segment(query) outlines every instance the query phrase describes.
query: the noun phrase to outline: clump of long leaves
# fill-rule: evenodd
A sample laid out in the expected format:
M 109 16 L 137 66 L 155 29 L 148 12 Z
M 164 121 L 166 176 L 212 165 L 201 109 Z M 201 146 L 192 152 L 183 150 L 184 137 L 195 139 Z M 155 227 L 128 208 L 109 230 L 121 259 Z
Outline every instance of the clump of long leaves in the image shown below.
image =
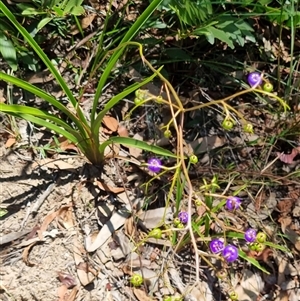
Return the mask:
M 141 82 L 133 84 L 120 93 L 110 99 L 101 111 L 97 114 L 98 104 L 104 86 L 113 68 L 127 46 L 131 44 L 130 41 L 135 35 L 151 15 L 161 1 L 155 0 L 148 6 L 142 14 L 131 27 L 118 46 L 113 52 L 98 83 L 89 118 L 85 116 L 77 100 L 60 74 L 37 43 L 20 23 L 16 19 L 10 10 L 0 0 L 0 9 L 45 64 L 53 76 L 57 81 L 66 95 L 71 106 L 71 109 L 64 105 L 51 95 L 47 93 L 43 90 L 25 81 L 0 71 L 0 79 L 17 86 L 43 99 L 68 117 L 64 120 L 52 113 L 47 112 L 37 108 L 15 104 L 0 104 L 0 111 L 13 116 L 18 117 L 47 128 L 66 138 L 77 146 L 90 162 L 97 165 L 102 164 L 105 158 L 104 151 L 109 144 L 118 143 L 136 147 L 153 152 L 159 155 L 176 157 L 173 153 L 156 146 L 151 146 L 144 142 L 125 137 L 111 137 L 101 144 L 99 136 L 101 125 L 103 118 L 111 108 L 131 93 L 135 91 L 153 79 L 156 75 L 155 73 Z

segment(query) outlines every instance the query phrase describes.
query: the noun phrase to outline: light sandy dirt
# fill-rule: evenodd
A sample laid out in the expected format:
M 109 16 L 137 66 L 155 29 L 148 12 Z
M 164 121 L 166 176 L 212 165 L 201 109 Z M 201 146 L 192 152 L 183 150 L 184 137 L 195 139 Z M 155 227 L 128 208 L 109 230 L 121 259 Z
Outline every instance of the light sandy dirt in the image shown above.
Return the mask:
M 14 234 L 15 238 L 11 242 L 1 245 L 1 269 L 0 273 L 2 300 L 58 300 L 58 290 L 62 284 L 58 278 L 59 272 L 72 274 L 76 277 L 76 272 L 73 249 L 73 236 L 80 236 L 80 225 L 75 225 L 70 231 L 64 227 L 56 220 L 50 224 L 47 230 L 48 234 L 42 242 L 38 240 L 36 231 L 49 214 L 72 203 L 72 190 L 79 184 L 78 175 L 80 171 L 80 167 L 84 165 L 84 161 L 80 159 L 73 159 L 68 161 L 75 166 L 73 170 L 61 171 L 44 167 L 36 167 L 29 153 L 23 152 L 22 156 L 18 150 L 14 151 L 1 147 L 0 176 L 1 181 L 0 190 L 0 200 L 1 208 L 9 211 L 0 219 L 1 239 L 9 234 Z M 80 291 L 77 296 L 81 296 L 82 300 L 97 300 L 92 298 L 92 293 L 78 285 Z M 81 200 L 87 203 L 95 197 L 84 187 L 81 191 Z M 85 214 L 84 210 L 77 210 L 77 214 L 81 217 Z M 28 233 L 18 237 L 23 231 Z M 36 208 L 37 201 L 41 207 Z

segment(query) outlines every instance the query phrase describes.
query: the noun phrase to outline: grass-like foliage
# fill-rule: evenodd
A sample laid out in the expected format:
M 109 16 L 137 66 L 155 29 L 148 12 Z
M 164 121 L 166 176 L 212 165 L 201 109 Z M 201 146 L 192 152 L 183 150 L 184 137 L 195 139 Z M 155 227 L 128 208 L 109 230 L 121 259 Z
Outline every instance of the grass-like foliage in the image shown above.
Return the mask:
M 64 120 L 54 114 L 32 107 L 14 104 L 0 104 L 0 111 L 9 114 L 13 116 L 22 118 L 41 126 L 44 126 L 60 135 L 65 137 L 77 146 L 90 162 L 97 165 L 101 164 L 104 159 L 104 151 L 107 146 L 112 143 L 119 143 L 137 147 L 164 156 L 176 156 L 168 151 L 156 146 L 151 146 L 144 142 L 129 138 L 123 137 L 112 137 L 103 143 L 100 143 L 99 137 L 102 119 L 110 109 L 127 96 L 152 80 L 156 75 L 155 73 L 141 82 L 133 84 L 120 93 L 110 99 L 101 111 L 97 114 L 98 104 L 104 86 L 115 64 L 122 54 L 125 48 L 131 45 L 130 41 L 153 12 L 160 1 L 153 1 L 140 17 L 136 21 L 124 37 L 119 46 L 113 51 L 107 54 L 103 61 L 107 59 L 108 61 L 98 84 L 89 118 L 85 116 L 77 100 L 60 74 L 37 43 L 20 23 L 19 24 L 12 12 L 0 1 L 0 8 L 3 13 L 16 28 L 44 63 L 57 81 L 66 95 L 70 104 L 72 105 L 72 109 L 68 108 L 59 101 L 49 94 L 35 86 L 14 76 L 9 75 L 0 71 L 0 79 L 24 89 L 46 101 L 68 117 Z

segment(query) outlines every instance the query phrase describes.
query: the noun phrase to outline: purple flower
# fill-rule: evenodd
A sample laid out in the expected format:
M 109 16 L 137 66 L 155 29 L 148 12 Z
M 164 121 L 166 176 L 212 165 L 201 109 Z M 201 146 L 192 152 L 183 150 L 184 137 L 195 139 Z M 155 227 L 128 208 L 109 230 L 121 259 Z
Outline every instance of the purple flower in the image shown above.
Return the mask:
M 249 84 L 251 87 L 256 86 L 258 86 L 262 84 L 262 80 L 261 76 L 259 72 L 253 72 L 249 74 L 247 79 Z
M 212 253 L 216 254 L 222 252 L 224 249 L 224 244 L 223 240 L 219 239 L 214 239 L 210 242 L 209 246 Z
M 162 164 L 161 160 L 160 160 L 157 158 L 152 158 L 148 160 L 148 169 L 152 172 L 156 173 L 160 172 L 161 168 L 162 168 Z
M 226 201 L 226 209 L 230 211 L 231 211 L 235 210 L 239 208 L 241 204 L 241 199 L 237 197 L 233 196 L 231 197 L 229 197 Z
M 181 223 L 186 224 L 188 222 L 189 216 L 187 212 L 183 211 L 181 211 L 178 215 L 178 217 Z
M 238 249 L 234 246 L 229 244 L 229 245 L 226 246 L 222 252 L 222 254 L 224 258 L 227 262 L 231 262 L 235 261 L 238 257 Z
M 251 242 L 250 243 L 255 241 L 256 239 L 257 233 L 255 229 L 250 229 L 252 228 L 248 229 L 249 230 L 245 231 L 244 237 L 247 242 Z

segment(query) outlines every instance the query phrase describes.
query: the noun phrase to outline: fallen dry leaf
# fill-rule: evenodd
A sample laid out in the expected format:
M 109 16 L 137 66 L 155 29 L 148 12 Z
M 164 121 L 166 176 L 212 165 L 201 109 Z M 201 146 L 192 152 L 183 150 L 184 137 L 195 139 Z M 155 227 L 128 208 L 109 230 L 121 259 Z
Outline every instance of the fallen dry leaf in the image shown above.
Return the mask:
M 26 229 L 18 232 L 13 232 L 6 234 L 2 236 L 0 236 L 0 246 L 13 241 L 31 232 L 31 230 L 30 229 Z
M 128 265 L 123 265 L 121 269 L 122 269 L 123 273 L 131 276 L 133 275 L 132 267 Z
M 284 233 L 287 226 L 291 225 L 292 221 L 292 218 L 289 216 L 283 216 L 281 217 L 280 218 L 279 216 L 278 221 L 281 225 L 282 232 Z
M 73 288 L 71 292 L 65 300 L 66 301 L 72 301 L 76 300 L 76 296 L 79 290 L 77 286 Z
M 132 205 L 128 204 L 123 209 L 113 213 L 112 217 L 110 219 L 101 229 L 98 233 L 94 241 L 92 241 L 92 235 L 90 235 L 86 236 L 85 240 L 86 250 L 89 252 L 93 252 L 105 244 L 105 243 L 111 236 L 114 232 L 122 226 L 123 226 L 127 218 L 131 215 L 130 210 L 131 210 L 131 206 Z
M 69 207 L 69 209 L 65 210 L 61 210 L 58 216 L 60 224 L 62 224 L 65 229 L 70 229 L 74 227 L 73 215 L 72 208 L 73 207 Z
M 26 265 L 31 267 L 35 265 L 35 263 L 31 262 L 29 259 L 29 255 L 32 248 L 37 242 L 36 240 L 35 242 L 34 242 L 25 248 L 24 249 L 22 253 L 22 258 L 24 262 Z
M 153 301 L 158 299 L 153 299 L 149 297 L 148 297 L 147 293 L 143 290 L 138 288 L 133 288 L 133 292 L 136 297 L 139 301 Z
M 277 285 L 280 286 L 285 280 L 286 282 L 286 278 L 284 272 L 286 268 L 287 262 L 285 260 L 281 260 L 279 266 L 278 264 L 278 268 Z
M 138 158 L 142 155 L 143 151 L 141 148 L 133 147 L 128 147 L 130 155 L 134 157 L 134 158 Z M 143 137 L 141 133 L 136 133 L 133 137 L 133 139 L 140 140 L 138 141 L 143 141 Z
M 265 199 L 267 199 L 266 191 L 264 190 L 260 190 L 257 194 L 255 200 L 255 208 L 259 213 L 262 204 Z
M 293 206 L 294 201 L 291 199 L 284 199 L 286 200 L 282 200 L 278 202 L 277 207 L 278 211 L 282 214 L 287 215 L 285 214 L 290 213 Z
M 212 301 L 216 300 L 213 295 L 213 291 L 212 293 L 213 288 L 206 282 L 208 281 L 200 281 L 196 284 L 191 286 L 187 286 L 185 289 L 186 295 L 184 292 L 184 294 L 187 299 L 188 300 L 192 300 L 194 301 L 199 300 Z
M 247 256 L 255 259 L 258 261 L 262 261 L 267 264 L 271 269 L 272 267 L 272 269 L 275 274 L 275 270 L 274 266 L 269 259 L 270 256 L 274 257 L 274 253 L 273 250 L 267 247 L 262 251 L 257 251 L 251 250 L 247 252 Z
M 16 138 L 15 137 L 12 137 L 8 138 L 8 139 L 5 144 L 5 148 L 9 148 L 16 143 Z
M 212 150 L 213 149 L 223 146 L 225 143 L 225 139 L 217 136 L 212 136 L 208 137 L 205 137 L 197 139 L 191 142 L 187 142 L 186 144 L 193 149 L 193 153 L 196 155 L 200 154 L 204 152 L 208 152 Z
M 71 275 L 68 273 L 60 271 L 59 273 L 58 271 L 58 277 L 61 283 L 63 284 L 69 289 L 77 285 L 76 279 Z
M 81 23 L 81 25 L 82 29 L 86 29 L 89 25 L 90 26 L 93 21 L 97 15 L 97 14 L 92 13 L 88 15 L 82 19 L 80 23 Z M 75 25 L 71 27 L 71 29 L 70 33 L 73 35 L 75 35 L 79 33 L 80 32 L 77 25 Z
M 86 272 L 86 273 L 90 272 L 95 276 L 99 275 L 97 274 L 99 273 L 88 264 L 89 263 L 84 262 L 80 262 L 77 266 L 76 264 L 76 268 L 79 270 L 82 270 Z
M 55 141 L 53 140 L 50 144 L 51 147 L 59 147 L 62 151 L 71 150 L 75 151 L 75 152 L 79 153 L 79 149 L 77 148 L 75 144 L 69 142 L 69 140 L 64 137 L 60 137 Z M 50 153 L 55 153 L 55 151 L 52 152 L 51 150 L 47 152 Z M 57 142 L 58 140 L 59 144 L 57 146 Z
M 243 278 L 239 279 L 240 285 L 238 285 L 235 289 L 235 291 L 239 297 L 239 300 L 243 300 L 248 301 L 257 300 L 258 297 L 263 289 L 264 285 L 264 282 L 261 277 L 259 273 L 254 273 L 248 269 L 243 270 Z
M 162 207 L 154 209 L 153 209 L 141 212 L 141 214 L 139 214 L 139 218 L 143 221 L 144 225 L 149 229 L 154 229 L 152 228 L 158 227 L 164 223 L 171 223 L 173 216 L 174 213 L 172 208 L 171 207 L 165 208 L 166 207 Z
M 113 187 L 97 180 L 96 183 L 99 188 L 104 191 L 111 192 L 117 194 L 123 192 L 125 189 L 122 187 Z
M 59 300 L 57 301 L 74 301 L 78 292 L 78 287 L 73 287 L 72 291 L 69 294 L 68 292 L 68 288 L 64 285 L 62 285 L 62 286 L 58 288 L 58 294 Z
M 92 22 L 97 15 L 98 14 L 92 13 L 88 15 L 81 20 L 81 25 L 83 29 L 86 29 Z
M 128 235 L 130 237 L 134 237 L 134 235 L 136 231 L 135 224 L 135 220 L 134 222 L 135 218 L 132 216 L 130 217 L 125 221 L 124 230 L 127 236 Z
M 65 297 L 67 293 L 68 290 L 66 286 L 64 285 L 63 285 L 59 287 L 57 291 L 58 297 L 59 297 L 59 301 L 65 301 Z
M 120 145 L 116 143 L 112 143 L 112 144 L 106 146 L 105 150 L 104 151 L 105 158 L 111 158 L 118 155 L 120 151 Z M 100 138 L 100 143 L 104 143 L 108 138 L 103 132 L 103 127 L 102 130 L 101 134 L 99 138 Z
M 4 89 L 0 89 L 0 103 L 5 103 L 6 101 L 6 100 L 4 96 Z
M 33 238 L 36 237 L 38 232 L 36 231 L 40 230 L 40 226 L 39 225 L 35 225 L 32 229 L 30 233 L 27 235 L 26 239 L 28 240 Z
M 83 270 L 83 264 L 85 264 L 84 256 L 86 252 L 82 245 L 79 242 L 77 238 L 74 238 L 73 245 L 73 254 L 75 262 L 77 269 L 77 274 L 81 284 L 84 286 L 88 285 L 90 283 L 94 280 L 97 273 L 91 273 L 90 269 L 85 267 Z
M 47 158 L 40 160 L 33 163 L 32 166 L 33 169 L 37 167 L 44 166 L 45 166 L 51 169 L 68 170 L 74 170 L 74 166 L 60 159 L 54 159 Z
M 287 229 L 286 227 L 284 233 L 287 237 L 294 245 L 297 251 L 300 252 L 300 235 L 296 232 L 287 227 Z
M 118 131 L 117 131 L 120 137 L 128 137 L 129 135 L 127 128 L 124 126 L 119 126 Z
M 293 163 L 294 158 L 300 153 L 300 147 L 295 147 L 297 148 L 293 148 L 290 154 L 286 154 L 277 152 L 277 157 L 278 155 L 279 160 L 287 164 L 289 164 Z
M 119 123 L 114 117 L 106 115 L 103 119 L 102 122 L 107 128 L 113 132 L 117 132 L 119 125 Z
M 41 229 L 37 231 L 40 239 L 41 241 L 43 238 L 43 234 L 47 229 L 49 225 L 56 217 L 62 215 L 64 211 L 69 210 L 71 206 L 64 206 L 57 211 L 51 213 L 46 216 L 40 228 Z

